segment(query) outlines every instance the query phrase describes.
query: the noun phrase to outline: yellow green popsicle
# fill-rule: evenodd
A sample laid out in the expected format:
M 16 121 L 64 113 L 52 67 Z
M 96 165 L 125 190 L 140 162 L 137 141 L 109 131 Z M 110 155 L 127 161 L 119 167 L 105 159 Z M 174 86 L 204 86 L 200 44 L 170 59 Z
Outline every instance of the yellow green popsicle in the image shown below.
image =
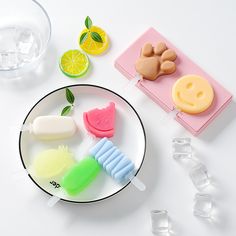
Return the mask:
M 36 156 L 33 163 L 33 168 L 34 174 L 37 178 L 44 179 L 49 179 L 57 177 L 64 174 L 74 163 L 75 165 L 75 161 L 71 152 L 69 152 L 68 148 L 64 146 L 59 146 L 58 149 L 50 149 L 43 151 Z
M 78 194 L 82 191 L 94 180 L 101 170 L 100 166 L 94 158 L 90 156 L 88 156 L 75 165 L 70 169 L 67 172 L 62 179 L 61 184 L 63 188 L 69 195 L 73 196 Z

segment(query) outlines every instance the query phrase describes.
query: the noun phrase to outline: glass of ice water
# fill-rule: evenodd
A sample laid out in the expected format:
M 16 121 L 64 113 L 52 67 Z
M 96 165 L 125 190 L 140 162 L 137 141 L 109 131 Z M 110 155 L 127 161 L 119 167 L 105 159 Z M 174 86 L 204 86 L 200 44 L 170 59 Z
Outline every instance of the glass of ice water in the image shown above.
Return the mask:
M 49 17 L 47 13 L 41 5 L 36 0 L 6 0 L 0 9 L 0 78 L 10 79 L 11 78 L 19 78 L 24 77 L 25 74 L 34 70 L 40 63 L 48 47 L 51 35 L 51 25 Z

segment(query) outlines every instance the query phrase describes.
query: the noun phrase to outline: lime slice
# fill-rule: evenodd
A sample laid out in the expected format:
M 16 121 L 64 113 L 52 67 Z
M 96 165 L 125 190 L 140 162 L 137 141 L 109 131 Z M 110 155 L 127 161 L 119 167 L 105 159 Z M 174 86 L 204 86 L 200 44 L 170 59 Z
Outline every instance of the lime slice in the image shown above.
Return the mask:
M 85 54 L 78 50 L 69 50 L 63 54 L 60 60 L 60 68 L 63 73 L 69 77 L 74 78 L 82 77 L 87 71 L 89 67 L 89 60 L 86 54 Z

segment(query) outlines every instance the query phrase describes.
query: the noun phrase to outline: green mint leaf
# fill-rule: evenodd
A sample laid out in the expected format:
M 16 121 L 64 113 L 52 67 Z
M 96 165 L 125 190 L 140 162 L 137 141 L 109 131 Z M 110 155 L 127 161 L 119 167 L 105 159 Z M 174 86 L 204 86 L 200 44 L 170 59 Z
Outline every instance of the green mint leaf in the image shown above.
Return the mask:
M 80 44 L 83 44 L 87 38 L 88 36 L 88 32 L 86 32 L 82 34 L 80 38 Z
M 90 29 L 92 25 L 92 21 L 90 17 L 88 15 L 85 20 L 85 25 L 87 29 Z
M 91 36 L 94 41 L 98 42 L 103 43 L 103 41 L 100 35 L 96 32 L 91 32 Z
M 74 103 L 75 98 L 73 94 L 70 89 L 66 88 L 66 98 L 69 103 L 73 105 Z
M 66 116 L 71 112 L 72 106 L 67 106 L 65 107 L 64 107 L 61 113 L 61 116 Z

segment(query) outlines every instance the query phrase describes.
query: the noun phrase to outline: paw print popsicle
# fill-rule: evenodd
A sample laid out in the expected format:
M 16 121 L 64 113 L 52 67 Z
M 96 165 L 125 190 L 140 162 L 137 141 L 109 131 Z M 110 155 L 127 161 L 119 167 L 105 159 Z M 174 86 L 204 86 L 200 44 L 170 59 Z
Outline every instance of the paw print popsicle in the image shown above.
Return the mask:
M 172 49 L 168 49 L 165 43 L 163 42 L 159 42 L 154 48 L 151 43 L 146 43 L 143 47 L 141 51 L 141 54 L 138 60 L 136 61 L 135 66 L 136 71 L 141 75 L 143 79 L 152 80 L 150 81 L 156 80 L 159 76 L 171 74 L 175 72 L 176 68 L 176 66 L 174 62 L 175 61 L 177 57 L 176 53 Z
M 134 163 L 125 156 L 111 141 L 106 138 L 102 138 L 93 148 L 91 148 L 89 152 L 95 159 L 111 177 L 115 180 L 120 183 L 124 183 L 130 180 L 133 185 L 141 191 L 145 191 L 145 185 L 136 177 L 135 176 L 135 167 Z

